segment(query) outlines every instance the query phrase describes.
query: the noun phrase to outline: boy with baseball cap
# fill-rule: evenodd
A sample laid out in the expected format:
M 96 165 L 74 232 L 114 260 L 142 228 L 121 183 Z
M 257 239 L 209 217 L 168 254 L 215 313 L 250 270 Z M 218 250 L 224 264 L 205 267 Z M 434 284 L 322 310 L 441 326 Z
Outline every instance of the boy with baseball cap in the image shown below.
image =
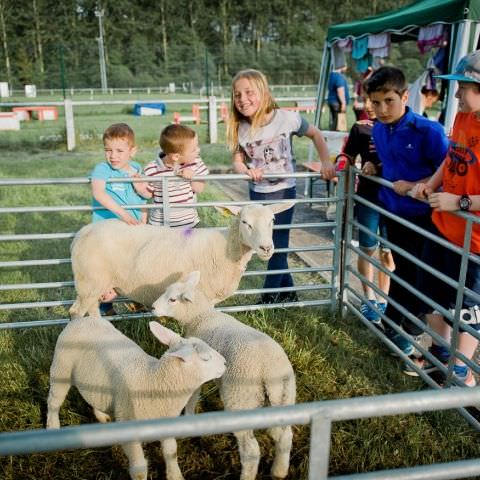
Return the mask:
M 432 219 L 440 238 L 448 241 L 457 247 L 463 248 L 466 228 L 466 220 L 460 216 L 450 213 L 458 210 L 480 216 L 480 49 L 463 57 L 452 74 L 437 77 L 458 82 L 456 97 L 459 101 L 459 111 L 456 116 L 447 157 L 437 171 L 427 182 L 417 184 L 412 191 L 413 196 L 420 199 L 427 199 L 433 210 Z M 460 327 L 457 348 L 462 357 L 455 355 L 453 377 L 466 386 L 472 387 L 477 384 L 471 369 L 473 365 L 472 359 L 478 345 L 478 335 L 480 328 L 480 264 L 469 258 L 466 272 L 465 287 L 473 292 L 475 296 L 464 290 L 460 314 Z M 445 365 L 449 359 L 449 350 L 452 322 L 436 311 L 426 316 L 430 327 L 438 334 L 439 338 L 434 338 L 429 357 L 416 360 L 417 365 L 426 373 L 442 370 L 441 365 Z M 424 249 L 425 255 L 424 262 L 454 280 L 459 281 L 461 266 L 460 253 L 431 240 L 427 240 L 429 247 Z M 438 276 L 423 271 L 421 282 L 423 292 L 433 300 L 454 315 L 458 290 L 442 281 Z M 480 254 L 480 224 L 473 222 L 469 251 L 474 256 Z M 414 376 L 418 375 L 417 371 L 407 366 L 404 373 Z

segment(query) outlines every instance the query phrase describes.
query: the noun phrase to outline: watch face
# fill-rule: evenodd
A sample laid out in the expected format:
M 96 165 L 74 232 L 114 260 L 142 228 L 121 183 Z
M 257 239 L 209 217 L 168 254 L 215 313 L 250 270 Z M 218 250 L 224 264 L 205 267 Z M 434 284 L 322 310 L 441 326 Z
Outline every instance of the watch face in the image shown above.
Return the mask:
M 467 211 L 470 209 L 471 203 L 472 203 L 470 198 L 467 196 L 462 196 L 460 199 L 459 205 L 461 210 Z

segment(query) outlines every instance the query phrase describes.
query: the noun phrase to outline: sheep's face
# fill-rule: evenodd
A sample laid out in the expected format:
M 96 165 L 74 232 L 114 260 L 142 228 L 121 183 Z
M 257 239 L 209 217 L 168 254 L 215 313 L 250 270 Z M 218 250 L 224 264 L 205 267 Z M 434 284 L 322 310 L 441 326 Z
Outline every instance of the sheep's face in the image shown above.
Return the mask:
M 274 252 L 274 246 L 272 238 L 274 221 L 274 214 L 285 210 L 292 207 L 291 203 L 286 204 L 277 204 L 265 206 L 257 204 L 253 205 L 248 205 L 242 208 L 239 214 L 239 230 L 241 239 L 243 244 L 254 250 L 261 259 L 266 260 L 270 259 Z
M 193 317 L 198 310 L 202 311 L 208 307 L 208 301 L 202 293 L 198 291 L 197 287 L 200 279 L 200 274 L 197 270 L 185 276 L 182 280 L 174 283 L 167 287 L 166 291 L 152 304 L 152 313 L 156 316 L 160 317 L 165 316 L 173 318 L 180 321 Z

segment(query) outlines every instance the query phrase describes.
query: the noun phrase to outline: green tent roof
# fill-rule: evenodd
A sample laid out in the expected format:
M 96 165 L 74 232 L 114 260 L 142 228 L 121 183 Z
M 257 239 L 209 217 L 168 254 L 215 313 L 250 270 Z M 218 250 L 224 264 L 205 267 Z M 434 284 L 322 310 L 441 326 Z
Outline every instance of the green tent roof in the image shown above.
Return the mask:
M 397 10 L 388 12 L 356 21 L 331 26 L 328 30 L 327 41 L 348 37 L 359 37 L 366 34 L 372 34 L 386 32 L 392 32 L 399 33 L 412 27 L 418 27 L 437 22 L 450 23 L 465 19 L 480 19 L 480 0 L 418 0 L 409 5 Z

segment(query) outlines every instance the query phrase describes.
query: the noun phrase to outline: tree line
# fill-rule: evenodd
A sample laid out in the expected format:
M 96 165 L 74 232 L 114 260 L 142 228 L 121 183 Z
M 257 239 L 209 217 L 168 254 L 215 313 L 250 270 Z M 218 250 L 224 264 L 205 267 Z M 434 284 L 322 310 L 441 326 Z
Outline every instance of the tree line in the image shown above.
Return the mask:
M 245 0 L 241 2 L 230 0 L 22 0 L 0 0 L 0 81 L 7 81 L 15 89 L 31 83 L 40 88 L 100 87 L 99 50 L 100 23 L 96 12 L 102 11 L 103 39 L 108 87 L 139 87 L 163 85 L 172 82 L 203 83 L 207 79 L 219 84 L 228 84 L 232 75 L 240 69 L 248 67 L 262 69 L 275 84 L 313 84 L 317 82 L 323 46 L 329 25 L 361 18 L 408 4 L 412 0 L 372 0 L 368 2 L 320 0 Z M 411 55 L 407 50 L 403 57 Z

